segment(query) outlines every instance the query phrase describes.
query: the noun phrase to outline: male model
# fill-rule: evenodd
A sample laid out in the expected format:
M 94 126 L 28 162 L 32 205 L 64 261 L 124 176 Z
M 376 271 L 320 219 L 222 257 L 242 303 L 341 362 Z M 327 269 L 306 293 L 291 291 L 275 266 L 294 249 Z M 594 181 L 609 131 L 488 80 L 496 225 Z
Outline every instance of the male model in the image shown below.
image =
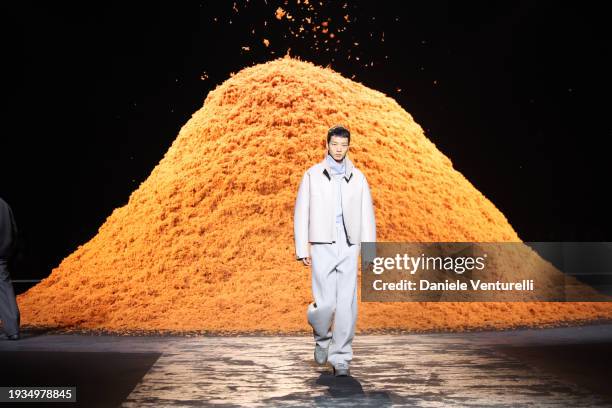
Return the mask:
M 294 232 L 297 259 L 312 267 L 312 290 L 314 302 L 309 305 L 307 312 L 308 322 L 312 327 L 315 340 L 315 361 L 319 364 L 331 363 L 335 376 L 349 376 L 349 365 L 352 358 L 352 343 L 357 315 L 357 265 L 361 242 L 375 242 L 376 236 L 374 211 L 368 183 L 363 173 L 356 168 L 347 156 L 350 142 L 350 132 L 342 126 L 335 126 L 328 130 L 326 156 L 323 161 L 309 168 L 303 176 L 296 199 L 294 218 Z
M 16 226 L 11 209 L 4 200 L 0 198 L 0 318 L 3 324 L 3 333 L 0 333 L 0 340 L 19 340 L 19 334 L 20 316 L 12 284 L 10 280 L 8 268 L 8 262 L 14 251 L 17 231 Z

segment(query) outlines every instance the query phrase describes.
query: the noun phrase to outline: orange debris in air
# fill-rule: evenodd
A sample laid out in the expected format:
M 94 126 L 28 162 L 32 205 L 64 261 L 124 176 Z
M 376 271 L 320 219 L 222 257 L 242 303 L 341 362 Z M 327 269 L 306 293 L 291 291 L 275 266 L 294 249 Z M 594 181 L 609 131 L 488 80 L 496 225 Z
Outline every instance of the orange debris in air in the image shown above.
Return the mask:
M 310 269 L 295 260 L 293 237 L 293 208 L 300 179 L 306 169 L 323 158 L 326 130 L 335 123 L 347 124 L 352 133 L 350 157 L 366 175 L 372 190 L 379 241 L 473 241 L 488 242 L 521 241 L 503 214 L 455 168 L 450 160 L 425 136 L 422 128 L 395 100 L 331 70 L 288 57 L 243 69 L 208 94 L 202 108 L 193 114 L 149 177 L 131 194 L 126 204 L 112 212 L 93 238 L 64 259 L 45 280 L 17 298 L 25 325 L 126 331 L 135 330 L 199 330 L 233 332 L 311 332 L 306 319 L 306 307 L 311 300 Z M 397 329 L 413 331 L 535 326 L 612 318 L 612 303 L 368 303 L 359 305 L 358 331 Z
M 271 42 L 267 39 L 263 39 L 263 42 L 266 47 L 268 47 L 270 43 Z
M 275 13 L 275 17 L 279 20 L 280 20 L 285 16 L 286 12 L 280 7 L 278 7 Z

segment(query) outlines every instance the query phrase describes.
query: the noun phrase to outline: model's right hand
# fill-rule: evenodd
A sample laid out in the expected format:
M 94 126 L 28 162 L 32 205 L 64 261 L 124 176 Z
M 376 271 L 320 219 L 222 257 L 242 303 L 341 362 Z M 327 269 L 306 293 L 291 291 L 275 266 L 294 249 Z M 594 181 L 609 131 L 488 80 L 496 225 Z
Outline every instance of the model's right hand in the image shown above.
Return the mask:
M 302 260 L 304 264 L 304 265 L 309 266 L 311 265 L 311 257 L 304 257 L 306 258 L 302 258 Z

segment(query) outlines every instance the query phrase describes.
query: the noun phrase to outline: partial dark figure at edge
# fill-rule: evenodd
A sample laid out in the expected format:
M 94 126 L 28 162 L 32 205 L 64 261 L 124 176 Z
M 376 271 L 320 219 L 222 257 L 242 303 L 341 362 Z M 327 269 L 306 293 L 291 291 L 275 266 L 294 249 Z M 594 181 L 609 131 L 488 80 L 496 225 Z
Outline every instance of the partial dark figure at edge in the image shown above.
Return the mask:
M 14 254 L 16 248 L 17 236 L 17 229 L 11 208 L 1 197 L 0 200 L 0 319 L 3 325 L 3 332 L 0 332 L 0 340 L 18 340 L 20 337 L 19 331 L 20 323 L 20 316 L 12 283 L 10 279 L 8 264 L 11 258 Z

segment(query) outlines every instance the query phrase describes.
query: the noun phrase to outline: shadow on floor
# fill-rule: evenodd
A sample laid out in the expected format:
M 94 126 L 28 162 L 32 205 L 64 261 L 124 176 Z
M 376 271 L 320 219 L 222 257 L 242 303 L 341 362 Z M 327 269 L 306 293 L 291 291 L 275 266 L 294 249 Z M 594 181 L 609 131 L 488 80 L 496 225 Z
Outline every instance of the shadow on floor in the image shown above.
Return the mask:
M 612 402 L 612 389 L 610 385 L 610 375 L 612 371 L 612 342 L 592 342 L 594 343 L 515 346 L 497 346 L 497 350 L 534 368 L 569 383 L 575 384 L 593 392 Z
M 304 392 L 298 392 L 279 397 L 270 398 L 262 401 L 265 405 L 276 406 L 292 406 L 299 407 L 303 406 L 330 407 L 389 407 L 393 405 L 389 393 L 385 392 L 364 392 L 362 385 L 355 377 L 336 377 L 329 373 L 322 372 L 318 378 L 312 382 L 319 386 L 324 386 L 328 387 L 327 395 L 319 395 L 313 396 L 312 393 Z M 317 387 L 313 383 L 313 389 Z
M 80 352 L 10 351 L 0 352 L 1 371 L 0 369 L 0 386 L 9 387 L 45 387 L 76 386 L 77 403 L 18 403 L 19 407 L 40 407 L 47 404 L 57 407 L 112 407 L 120 405 L 150 368 L 157 360 L 161 354 L 157 353 Z M 0 406 L 8 406 L 1 403 Z

